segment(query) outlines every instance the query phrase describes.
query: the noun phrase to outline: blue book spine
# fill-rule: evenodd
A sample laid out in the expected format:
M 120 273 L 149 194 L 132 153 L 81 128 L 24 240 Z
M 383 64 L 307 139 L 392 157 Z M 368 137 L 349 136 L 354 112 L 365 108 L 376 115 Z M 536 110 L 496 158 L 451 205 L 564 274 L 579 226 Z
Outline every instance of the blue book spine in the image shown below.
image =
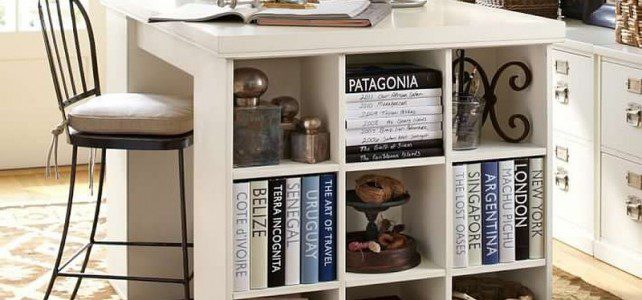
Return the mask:
M 320 206 L 319 197 L 320 177 L 318 176 L 306 176 L 302 178 L 302 188 L 303 192 L 302 197 L 303 210 L 302 219 L 302 226 L 301 230 L 302 234 L 301 258 L 301 283 L 306 284 L 317 283 L 319 279 L 319 211 Z
M 485 265 L 499 263 L 499 207 L 498 201 L 499 197 L 498 162 L 482 162 L 482 196 L 483 200 L 482 207 L 483 224 L 482 233 L 483 237 L 482 258 L 482 263 Z
M 321 200 L 320 225 L 320 233 L 319 237 L 320 241 L 319 276 L 319 281 L 332 281 L 336 279 L 336 174 L 324 174 L 320 176 L 320 196 Z

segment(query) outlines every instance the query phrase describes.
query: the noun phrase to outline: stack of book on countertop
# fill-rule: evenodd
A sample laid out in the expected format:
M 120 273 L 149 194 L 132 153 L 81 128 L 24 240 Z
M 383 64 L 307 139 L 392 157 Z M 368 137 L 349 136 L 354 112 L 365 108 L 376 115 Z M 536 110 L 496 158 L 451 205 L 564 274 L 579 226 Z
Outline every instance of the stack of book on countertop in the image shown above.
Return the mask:
M 336 174 L 332 173 L 296 177 L 260 179 L 234 183 L 233 193 L 234 219 L 234 291 L 239 292 L 243 291 L 288 285 L 307 284 L 336 280 L 337 219 L 336 214 L 337 185 Z
M 346 162 L 364 162 L 434 156 L 443 155 L 442 128 L 442 76 L 440 71 L 411 64 L 379 64 L 375 65 L 351 65 L 347 67 L 346 82 Z
M 391 5 L 387 3 L 372 3 L 368 0 L 321 0 L 316 3 L 311 3 L 299 8 L 281 8 L 267 7 L 255 8 L 248 4 L 244 5 L 239 5 L 234 8 L 228 6 L 220 7 L 214 3 L 189 3 L 167 12 L 158 14 L 150 17 L 147 22 L 165 22 L 174 21 L 197 22 L 238 20 L 250 24 L 278 26 L 305 26 L 328 27 L 366 27 L 375 25 L 391 13 Z
M 513 262 L 523 260 L 544 258 L 545 250 L 545 180 L 544 157 L 520 158 L 512 160 L 490 161 L 457 165 L 453 166 L 454 206 L 454 259 L 453 264 L 455 268 Z

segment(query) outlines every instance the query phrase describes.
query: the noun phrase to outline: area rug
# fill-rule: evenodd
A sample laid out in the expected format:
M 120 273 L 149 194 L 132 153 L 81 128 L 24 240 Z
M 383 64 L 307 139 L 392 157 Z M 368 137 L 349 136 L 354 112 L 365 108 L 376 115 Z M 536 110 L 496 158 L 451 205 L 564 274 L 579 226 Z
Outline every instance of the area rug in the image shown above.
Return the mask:
M 608 292 L 589 284 L 578 277 L 564 271 L 554 266 L 553 275 L 553 299 L 564 300 L 575 300 L 573 299 L 582 300 L 616 300 L 620 298 Z

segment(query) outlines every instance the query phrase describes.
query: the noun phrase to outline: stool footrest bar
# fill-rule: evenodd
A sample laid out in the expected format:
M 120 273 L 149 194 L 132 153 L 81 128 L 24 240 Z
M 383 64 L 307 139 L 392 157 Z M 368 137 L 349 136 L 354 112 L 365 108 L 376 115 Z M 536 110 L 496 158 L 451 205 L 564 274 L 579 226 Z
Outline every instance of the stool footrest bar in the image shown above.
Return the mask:
M 68 272 L 62 272 L 57 274 L 57 276 L 62 277 L 88 278 L 98 279 L 115 280 L 141 281 L 146 282 L 155 282 L 170 283 L 183 284 L 186 282 L 182 279 L 153 277 L 135 276 L 124 276 L 120 275 L 98 274 L 82 273 Z

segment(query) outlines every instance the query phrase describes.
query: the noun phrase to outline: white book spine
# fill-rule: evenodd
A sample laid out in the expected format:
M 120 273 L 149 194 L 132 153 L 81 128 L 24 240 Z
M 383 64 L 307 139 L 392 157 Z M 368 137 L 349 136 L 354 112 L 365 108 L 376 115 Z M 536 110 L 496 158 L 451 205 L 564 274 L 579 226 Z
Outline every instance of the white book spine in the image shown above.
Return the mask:
M 499 233 L 500 239 L 500 245 L 499 249 L 500 253 L 500 262 L 504 263 L 513 262 L 515 261 L 515 223 L 514 216 L 515 212 L 514 207 L 514 160 L 507 160 L 505 161 L 500 161 L 498 166 L 499 170 L 500 196 L 500 215 L 499 219 L 500 227 Z
M 356 93 L 350 93 L 345 95 L 346 102 L 376 101 L 386 100 L 403 99 L 411 99 L 429 97 L 442 97 L 442 88 L 436 88 L 434 89 L 422 89 L 410 90 L 388 91 L 378 92 Z
M 478 266 L 482 265 L 482 200 L 481 163 L 473 163 L 467 165 L 467 182 L 468 214 L 468 262 L 469 266 Z
M 407 99 L 386 100 L 363 102 L 355 102 L 346 104 L 346 109 L 349 111 L 355 111 L 367 109 L 375 109 L 398 108 L 441 105 L 441 97 L 429 97 L 425 98 Z
M 408 125 L 391 126 L 383 127 L 367 128 L 355 129 L 347 130 L 348 135 L 362 135 L 383 134 L 402 133 L 414 131 L 435 131 L 442 130 L 442 122 L 434 122 L 432 123 L 428 123 Z
M 301 180 L 300 176 L 295 178 L 288 178 L 286 181 L 286 238 L 286 270 L 285 277 L 286 285 L 295 285 L 300 283 L 300 266 L 301 218 Z
M 260 289 L 267 288 L 268 282 L 268 191 L 268 180 L 259 180 L 250 182 L 251 196 L 251 217 L 252 219 L 250 227 L 251 232 L 250 249 L 250 289 Z
M 468 266 L 468 237 L 467 198 L 467 186 L 466 165 L 455 165 L 453 169 L 454 201 L 454 245 L 453 268 L 464 268 Z
M 406 108 L 394 108 L 374 109 L 354 110 L 350 110 L 346 111 L 346 119 L 353 119 L 360 118 L 364 119 L 369 118 L 384 118 L 395 117 L 412 116 L 419 115 L 442 114 L 442 105 L 435 105 L 433 106 L 410 107 Z
M 442 138 L 442 131 L 427 131 L 424 130 L 420 131 L 409 131 L 400 133 L 388 134 L 382 134 L 366 135 L 356 134 L 352 135 L 348 134 L 346 138 L 346 146 L 353 146 L 375 144 L 395 142 L 400 142 L 424 140 L 437 139 Z
M 234 202 L 234 291 L 239 292 L 249 290 L 250 284 L 250 208 L 250 182 L 243 182 L 241 183 L 235 183 L 233 188 Z
M 544 158 L 532 158 L 530 161 L 530 185 L 529 194 L 530 192 L 529 212 L 530 216 L 529 221 L 529 259 L 537 259 L 544 258 L 545 250 L 545 240 L 544 236 L 545 232 L 545 182 L 544 178 L 545 174 L 544 162 Z
M 432 115 L 424 115 L 412 116 L 400 117 L 384 118 L 362 119 L 352 119 L 346 120 L 346 129 L 348 130 L 364 128 L 371 128 L 391 126 L 412 125 L 416 124 L 429 123 L 442 122 L 443 119 L 442 114 L 434 114 Z

